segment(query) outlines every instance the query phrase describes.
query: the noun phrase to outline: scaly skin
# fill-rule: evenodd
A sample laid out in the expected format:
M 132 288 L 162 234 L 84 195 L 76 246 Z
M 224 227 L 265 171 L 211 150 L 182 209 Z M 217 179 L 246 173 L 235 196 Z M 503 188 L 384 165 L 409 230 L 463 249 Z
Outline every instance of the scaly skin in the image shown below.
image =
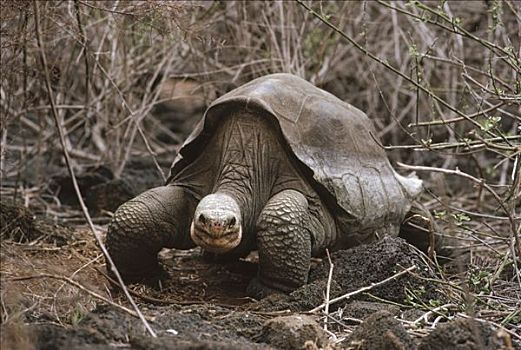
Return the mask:
M 194 246 L 193 242 L 188 239 L 183 233 L 188 230 L 196 203 L 195 199 L 181 188 L 176 186 L 162 186 L 147 191 L 120 206 L 116 212 L 113 219 L 108 228 L 107 245 L 109 252 L 118 269 L 125 280 L 131 282 L 145 279 L 149 280 L 159 276 L 162 272 L 158 264 L 157 254 L 163 247 L 183 249 L 188 249 Z
M 269 293 L 271 289 L 280 290 L 287 292 L 299 287 L 307 282 L 312 251 L 312 236 L 315 231 L 323 231 L 323 227 L 312 218 L 308 210 L 308 202 L 305 196 L 294 190 L 286 190 L 277 194 L 270 199 L 263 210 L 257 222 L 257 241 L 259 253 L 259 271 L 257 280 L 252 281 L 249 287 L 249 293 L 257 297 L 262 297 Z
M 311 256 L 320 255 L 327 248 L 334 248 L 338 241 L 338 231 L 335 220 L 318 195 L 303 177 L 278 141 L 278 137 L 265 120 L 256 116 L 243 113 L 225 118 L 210 140 L 204 153 L 181 174 L 173 179 L 171 185 L 151 189 L 121 206 L 116 212 L 107 234 L 107 247 L 123 277 L 128 281 L 152 281 L 161 273 L 156 254 L 163 248 L 187 249 L 195 246 L 194 241 L 204 249 L 218 254 L 224 258 L 245 256 L 253 249 L 259 250 L 259 273 L 247 289 L 252 296 L 261 297 L 276 291 L 290 292 L 307 282 Z M 223 152 L 221 157 L 211 153 Z

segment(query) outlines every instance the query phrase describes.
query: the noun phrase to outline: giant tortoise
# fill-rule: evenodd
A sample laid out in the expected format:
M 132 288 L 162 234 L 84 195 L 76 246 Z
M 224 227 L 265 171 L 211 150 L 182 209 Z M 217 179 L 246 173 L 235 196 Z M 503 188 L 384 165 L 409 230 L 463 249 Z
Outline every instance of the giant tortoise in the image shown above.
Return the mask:
M 296 76 L 288 74 L 273 74 L 256 79 L 220 97 L 208 109 L 200 122 L 181 148 L 174 162 L 166 185 L 148 190 L 118 208 L 108 229 L 107 247 L 123 278 L 129 281 L 157 275 L 160 270 L 156 254 L 163 248 L 189 249 L 199 245 L 204 251 L 231 258 L 243 257 L 258 249 L 259 265 L 257 277 L 250 283 L 250 291 L 257 296 L 276 291 L 289 292 L 307 282 L 311 257 L 323 254 L 326 249 L 341 249 L 368 242 L 384 235 L 398 236 L 401 224 L 422 188 L 421 179 L 399 175 L 392 167 L 384 151 L 376 140 L 376 132 L 367 116 L 358 109 Z

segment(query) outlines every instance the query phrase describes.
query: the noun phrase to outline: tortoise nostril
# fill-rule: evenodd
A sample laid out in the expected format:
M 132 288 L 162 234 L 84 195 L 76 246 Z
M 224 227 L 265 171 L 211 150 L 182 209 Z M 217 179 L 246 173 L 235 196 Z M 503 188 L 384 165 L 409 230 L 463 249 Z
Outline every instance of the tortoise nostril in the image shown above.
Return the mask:
M 207 219 L 205 215 L 204 214 L 200 214 L 198 218 L 198 221 L 203 224 L 206 224 L 208 220 Z
M 228 226 L 233 226 L 235 225 L 237 221 L 235 217 L 231 217 L 233 218 L 229 219 Z

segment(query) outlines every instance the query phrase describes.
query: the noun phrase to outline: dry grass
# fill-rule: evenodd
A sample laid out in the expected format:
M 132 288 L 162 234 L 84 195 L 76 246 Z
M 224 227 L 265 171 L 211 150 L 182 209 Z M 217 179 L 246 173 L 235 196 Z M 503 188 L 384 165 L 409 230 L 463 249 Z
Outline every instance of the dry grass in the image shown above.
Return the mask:
M 178 134 L 168 131 L 154 110 L 166 102 L 188 107 L 178 94 L 159 87 L 182 81 L 205 104 L 227 91 L 261 75 L 277 72 L 296 73 L 365 111 L 373 121 L 392 161 L 436 168 L 420 172 L 428 187 L 422 202 L 435 218 L 437 235 L 446 236 L 459 254 L 452 271 L 440 266 L 440 284 L 451 298 L 451 305 L 415 305 L 430 313 L 410 327 L 411 331 L 452 317 L 476 316 L 520 333 L 521 277 L 519 273 L 521 204 L 521 47 L 521 7 L 517 1 L 462 1 L 434 2 L 374 1 L 313 3 L 228 1 L 224 2 L 100 2 L 82 1 L 38 2 L 42 20 L 41 27 L 53 92 L 74 168 L 80 172 L 91 165 L 107 165 L 118 177 L 131 157 L 152 155 L 160 160 L 172 159 L 180 141 Z M 63 207 L 47 189 L 49 175 L 64 167 L 57 133 L 51 114 L 35 35 L 32 2 L 2 2 L 1 20 L 0 159 L 2 201 L 16 200 L 52 218 L 77 220 L 78 213 Z M 78 295 L 78 291 L 57 281 L 17 289 L 3 282 L 17 271 L 14 261 L 19 260 L 19 272 L 41 269 L 43 273 L 60 252 L 39 250 L 2 242 L 2 304 L 10 300 L 9 293 L 21 296 L 20 310 L 3 309 L 2 323 L 18 314 L 51 309 L 55 321 L 72 325 L 75 311 L 60 309 L 60 305 L 78 305 L 78 313 L 86 312 L 92 305 L 90 299 Z M 85 265 L 93 257 L 83 251 L 75 257 Z M 480 181 L 481 185 L 449 171 L 458 170 Z M 78 266 L 57 273 L 69 276 Z M 43 292 L 53 290 L 53 297 Z
M 75 287 L 58 280 L 33 278 L 17 281 L 16 278 L 37 276 L 41 274 L 53 274 L 61 276 L 68 276 L 78 281 L 88 288 L 103 295 L 107 295 L 106 282 L 102 279 L 94 268 L 103 265 L 103 260 L 88 232 L 84 229 L 79 229 L 76 243 L 60 247 L 44 243 L 34 244 L 18 244 L 8 241 L 2 242 L 1 262 L 2 288 L 2 323 L 8 323 L 23 315 L 27 320 L 46 319 L 63 325 L 74 324 L 96 304 L 94 299 Z

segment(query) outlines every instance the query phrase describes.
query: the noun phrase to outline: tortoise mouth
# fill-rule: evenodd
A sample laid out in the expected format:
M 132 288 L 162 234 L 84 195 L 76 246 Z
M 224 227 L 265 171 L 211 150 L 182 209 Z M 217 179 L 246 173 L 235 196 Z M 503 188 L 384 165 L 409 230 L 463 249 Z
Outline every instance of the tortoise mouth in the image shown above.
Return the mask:
M 190 234 L 193 241 L 199 246 L 209 252 L 216 253 L 225 253 L 238 246 L 242 237 L 242 230 L 241 226 L 228 227 L 225 229 L 218 232 L 213 232 L 202 225 L 192 222 L 190 230 Z

